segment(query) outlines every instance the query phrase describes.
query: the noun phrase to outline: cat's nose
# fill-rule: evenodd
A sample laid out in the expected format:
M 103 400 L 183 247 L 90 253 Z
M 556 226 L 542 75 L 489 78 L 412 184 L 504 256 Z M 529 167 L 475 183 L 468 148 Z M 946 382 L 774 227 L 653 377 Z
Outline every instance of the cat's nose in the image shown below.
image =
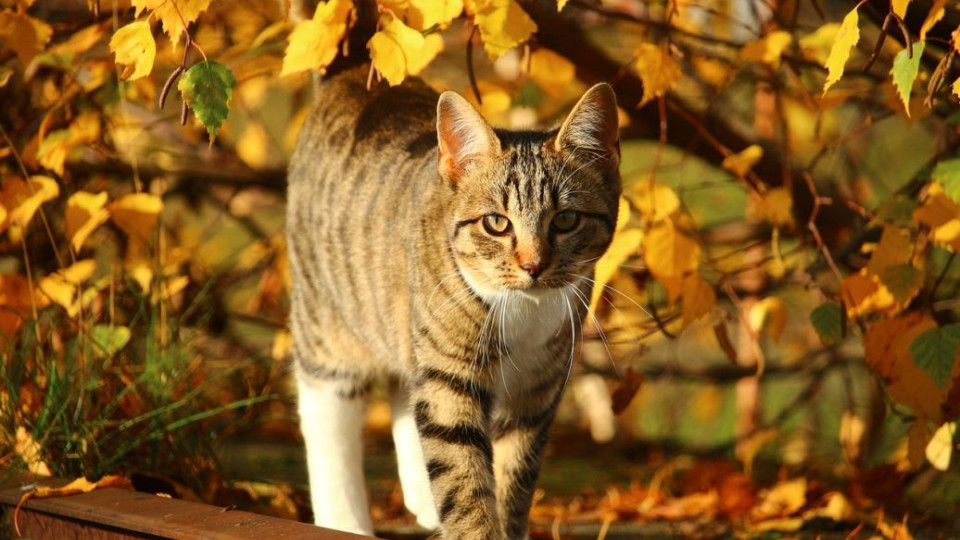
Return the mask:
M 542 273 L 543 267 L 539 261 L 529 262 L 521 264 L 521 268 L 527 272 L 531 277 L 535 279 Z

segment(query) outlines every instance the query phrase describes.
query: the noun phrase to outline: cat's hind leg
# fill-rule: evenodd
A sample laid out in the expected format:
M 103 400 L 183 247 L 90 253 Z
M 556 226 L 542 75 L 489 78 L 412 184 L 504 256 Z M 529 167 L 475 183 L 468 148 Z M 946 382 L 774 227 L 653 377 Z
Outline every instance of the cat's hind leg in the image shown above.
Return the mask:
M 422 449 L 422 445 L 409 399 L 409 392 L 403 383 L 398 384 L 391 401 L 392 429 L 404 502 L 408 510 L 416 516 L 417 523 L 426 529 L 435 530 L 439 529 L 440 523 L 433 497 Z
M 335 369 L 329 369 L 309 364 L 307 369 L 298 361 L 297 384 L 299 397 L 298 408 L 302 432 L 306 447 L 311 499 L 315 522 L 318 526 L 372 536 L 373 532 L 362 466 L 362 428 L 365 416 L 365 398 L 370 386 L 369 381 Z

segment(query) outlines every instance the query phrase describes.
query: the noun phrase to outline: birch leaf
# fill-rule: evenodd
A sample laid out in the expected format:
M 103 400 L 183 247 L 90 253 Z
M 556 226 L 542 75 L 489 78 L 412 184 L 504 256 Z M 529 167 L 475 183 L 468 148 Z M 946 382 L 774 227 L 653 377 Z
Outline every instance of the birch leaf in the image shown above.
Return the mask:
M 34 215 L 41 205 L 56 198 L 59 194 L 59 186 L 54 179 L 44 176 L 31 176 L 28 181 L 15 177 L 4 179 L 0 188 L 0 204 L 7 210 L 7 220 L 0 226 L 0 230 L 9 226 L 11 240 L 18 242 L 22 236 L 23 229 L 32 219 Z
M 682 69 L 679 63 L 659 46 L 645 42 L 639 46 L 635 53 L 635 66 L 641 78 L 643 85 L 643 96 L 639 106 L 643 106 L 654 98 L 662 96 L 674 86 L 680 79 L 682 75 Z
M 134 80 L 148 76 L 151 72 L 154 64 L 156 53 L 156 45 L 148 21 L 136 21 L 119 29 L 110 40 L 109 47 L 114 54 L 116 63 L 126 66 L 121 76 L 124 80 Z
M 69 198 L 66 204 L 65 227 L 65 232 L 75 252 L 79 252 L 89 235 L 109 218 L 109 213 L 105 208 L 108 197 L 106 191 L 95 194 L 82 191 L 78 191 Z
M 229 104 L 232 94 L 232 90 L 236 83 L 236 79 L 230 70 L 222 64 L 214 61 L 205 61 L 194 65 L 182 76 L 178 83 L 178 87 L 184 100 L 207 131 L 212 143 L 229 112 Z
M 858 22 L 858 13 L 856 8 L 846 15 L 838 31 L 825 64 L 828 72 L 823 91 L 824 95 L 842 76 L 846 62 L 849 58 L 851 49 L 856 45 L 860 37 Z
M 891 6 L 894 13 L 902 19 L 906 16 L 906 12 L 909 4 L 911 0 L 891 0 Z
M 399 85 L 407 75 L 416 75 L 438 54 L 443 45 L 441 38 L 435 34 L 431 34 L 430 39 L 425 38 L 421 33 L 411 28 L 395 17 L 386 22 L 381 24 L 381 29 L 370 39 L 368 46 L 374 67 L 383 75 L 391 86 Z
M 901 100 L 904 105 L 907 116 L 910 117 L 910 113 L 909 102 L 913 84 L 919 72 L 919 64 L 924 48 L 924 43 L 920 42 L 911 44 L 911 49 L 905 49 L 901 51 L 895 56 L 891 72 L 893 81 Z M 909 56 L 912 49 L 912 58 Z
M 407 14 L 407 19 L 412 28 L 423 31 L 436 26 L 444 29 L 463 12 L 464 5 L 462 0 L 411 0 Z
M 953 449 L 955 445 L 954 438 L 957 431 L 957 422 L 946 422 L 938 428 L 934 435 L 925 448 L 925 455 L 927 459 L 935 469 L 942 471 L 947 471 L 951 460 Z
M 289 42 L 284 54 L 281 76 L 307 70 L 316 69 L 323 73 L 325 69 L 336 57 L 339 51 L 339 45 L 346 31 L 348 17 L 353 8 L 352 0 L 331 0 L 318 6 L 312 19 L 299 23 L 289 37 Z
M 134 240 L 143 244 L 147 243 L 152 236 L 159 219 L 159 214 L 163 207 L 162 201 L 158 196 L 147 193 L 136 193 L 122 196 L 108 206 L 111 218 L 114 223 Z
M 198 19 L 200 15 L 208 8 L 213 0 L 132 0 L 132 4 L 136 9 L 136 17 L 140 16 L 142 12 L 149 10 L 153 16 L 161 21 L 163 30 L 169 37 L 174 47 L 179 44 L 185 29 L 184 24 L 189 25 Z
M 474 20 L 480 32 L 484 47 L 491 59 L 495 60 L 507 51 L 527 41 L 537 29 L 536 24 L 515 0 L 476 0 L 474 4 Z

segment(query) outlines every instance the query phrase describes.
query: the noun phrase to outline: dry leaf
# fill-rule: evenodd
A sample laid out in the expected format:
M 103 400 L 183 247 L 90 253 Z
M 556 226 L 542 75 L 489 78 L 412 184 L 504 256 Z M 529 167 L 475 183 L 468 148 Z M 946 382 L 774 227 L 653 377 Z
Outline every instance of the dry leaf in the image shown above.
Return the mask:
M 716 304 L 716 293 L 711 285 L 704 280 L 696 272 L 684 278 L 683 287 L 681 308 L 683 320 L 683 327 L 686 327 L 693 322 L 710 313 L 713 308 Z

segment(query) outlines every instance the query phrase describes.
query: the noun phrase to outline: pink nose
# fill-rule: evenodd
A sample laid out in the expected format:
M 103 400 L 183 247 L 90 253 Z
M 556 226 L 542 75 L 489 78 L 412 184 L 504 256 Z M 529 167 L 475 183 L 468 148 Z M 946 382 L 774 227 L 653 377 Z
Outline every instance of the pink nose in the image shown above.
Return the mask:
M 520 265 L 532 278 L 536 279 L 542 272 L 543 268 L 539 262 L 531 262 Z

